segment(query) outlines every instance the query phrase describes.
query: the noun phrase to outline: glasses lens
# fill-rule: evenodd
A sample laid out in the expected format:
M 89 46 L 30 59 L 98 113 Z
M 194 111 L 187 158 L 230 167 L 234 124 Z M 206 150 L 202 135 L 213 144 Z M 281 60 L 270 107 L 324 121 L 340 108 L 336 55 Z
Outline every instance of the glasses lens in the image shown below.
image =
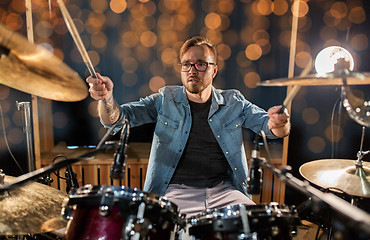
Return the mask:
M 181 63 L 181 71 L 182 71 L 186 72 L 190 70 L 191 66 L 191 64 L 189 63 Z
M 200 71 L 205 71 L 207 68 L 207 63 L 201 62 L 200 63 L 196 63 L 195 65 L 197 70 Z

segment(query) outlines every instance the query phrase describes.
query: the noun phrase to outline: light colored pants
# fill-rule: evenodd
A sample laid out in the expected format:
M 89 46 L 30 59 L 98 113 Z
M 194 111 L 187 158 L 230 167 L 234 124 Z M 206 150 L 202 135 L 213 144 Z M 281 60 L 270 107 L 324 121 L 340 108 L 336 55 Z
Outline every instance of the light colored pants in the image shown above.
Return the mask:
M 250 205 L 256 205 L 253 201 L 245 195 L 239 191 L 229 182 L 223 182 L 215 187 L 209 188 L 200 188 L 188 186 L 181 184 L 170 184 L 165 193 L 165 196 L 173 203 L 177 205 L 181 214 L 186 214 L 187 218 L 194 216 L 208 209 L 218 208 L 222 208 L 231 205 L 243 204 Z
M 165 193 L 165 196 L 173 203 L 177 205 L 180 213 L 185 214 L 187 218 L 197 215 L 208 209 L 218 208 L 222 208 L 231 205 L 243 204 L 250 205 L 256 205 L 253 201 L 245 195 L 239 191 L 229 182 L 224 182 L 212 188 L 199 188 L 188 186 L 181 184 L 170 184 Z M 192 240 L 195 238 L 189 235 L 188 227 L 180 232 L 180 240 Z

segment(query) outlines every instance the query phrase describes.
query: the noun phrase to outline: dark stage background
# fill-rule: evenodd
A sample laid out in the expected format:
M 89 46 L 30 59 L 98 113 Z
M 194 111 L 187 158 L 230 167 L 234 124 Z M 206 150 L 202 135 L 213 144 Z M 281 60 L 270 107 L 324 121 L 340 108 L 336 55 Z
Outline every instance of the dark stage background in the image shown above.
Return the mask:
M 280 0 L 270 1 L 234 0 L 172 0 L 149 1 L 121 0 L 71 0 L 65 2 L 76 24 L 97 72 L 110 77 L 114 82 L 116 100 L 122 103 L 135 100 L 157 91 L 159 87 L 166 85 L 181 84 L 177 70 L 177 52 L 183 41 L 194 35 L 205 35 L 217 44 L 220 55 L 218 62 L 220 70 L 215 80 L 216 87 L 228 89 L 232 88 L 239 89 L 249 100 L 265 109 L 282 103 L 286 94 L 286 87 L 261 87 L 256 84 L 265 80 L 287 77 L 288 73 L 292 1 Z M 301 179 L 298 168 L 304 163 L 315 160 L 333 158 L 355 159 L 360 146 L 362 126 L 350 119 L 341 104 L 341 88 L 336 86 L 308 86 L 302 88 L 293 101 L 291 113 L 292 128 L 289 145 L 288 160 L 294 176 Z M 299 74 L 309 61 L 314 60 L 318 52 L 326 46 L 337 45 L 346 47 L 355 57 L 355 71 L 369 72 L 369 25 L 370 1 L 359 1 L 312 0 L 301 2 L 295 71 L 295 76 Z M 79 146 L 96 145 L 105 133 L 97 118 L 96 103 L 89 98 L 79 102 L 63 102 L 53 101 L 54 144 L 62 143 Z M 35 42 L 50 49 L 84 79 L 88 76 L 88 72 L 65 26 L 56 2 L 51 1 L 51 12 L 47 1 L 33 1 Z M 31 101 L 30 95 L 0 85 L 0 102 L 4 115 L 5 129 L 11 150 L 22 167 L 26 162 L 26 142 L 23 130 L 22 115 L 16 108 L 15 102 Z M 24 0 L 1 0 L 0 5 L 0 23 L 26 36 Z M 21 175 L 9 153 L 2 133 L 0 144 L 0 166 L 8 175 Z M 131 130 L 130 142 L 151 142 L 153 128 L 150 124 Z M 298 205 L 305 197 L 287 187 L 285 203 Z M 369 95 L 369 86 L 351 87 L 366 99 Z M 369 129 L 367 127 L 363 150 L 370 149 Z M 251 141 L 254 137 L 246 131 L 246 141 Z M 270 144 L 283 144 L 280 140 Z M 363 160 L 370 161 L 368 155 Z

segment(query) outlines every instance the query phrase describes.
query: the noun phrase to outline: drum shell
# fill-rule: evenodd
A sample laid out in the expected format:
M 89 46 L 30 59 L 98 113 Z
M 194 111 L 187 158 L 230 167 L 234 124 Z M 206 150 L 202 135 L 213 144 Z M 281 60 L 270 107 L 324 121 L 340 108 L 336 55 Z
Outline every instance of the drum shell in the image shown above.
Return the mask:
M 249 228 L 251 233 L 256 233 L 258 239 L 269 239 L 273 240 L 284 239 L 291 239 L 297 232 L 297 227 L 300 222 L 296 210 L 292 207 L 281 205 L 275 203 L 271 203 L 267 205 L 244 205 L 246 209 Z M 197 239 L 202 240 L 221 240 L 228 239 L 233 240 L 240 239 L 241 234 L 244 234 L 242 220 L 240 210 L 241 205 L 236 205 L 223 208 L 210 210 L 190 219 L 190 224 L 189 233 Z M 255 239 L 254 237 L 249 239 Z
M 174 235 L 174 231 L 179 229 L 179 224 L 183 221 L 177 210 L 177 206 L 165 199 L 154 194 L 144 192 L 140 190 L 122 187 L 102 186 L 95 186 L 87 185 L 69 194 L 69 198 L 65 201 L 63 209 L 65 218 L 69 219 L 66 230 L 65 240 L 100 239 L 120 240 L 118 239 L 130 239 L 129 233 L 122 233 L 127 229 L 132 230 L 129 232 L 133 235 L 136 231 L 140 231 L 140 239 L 150 239 L 157 240 L 169 239 Z M 141 203 L 144 207 L 143 218 L 137 218 L 138 210 Z

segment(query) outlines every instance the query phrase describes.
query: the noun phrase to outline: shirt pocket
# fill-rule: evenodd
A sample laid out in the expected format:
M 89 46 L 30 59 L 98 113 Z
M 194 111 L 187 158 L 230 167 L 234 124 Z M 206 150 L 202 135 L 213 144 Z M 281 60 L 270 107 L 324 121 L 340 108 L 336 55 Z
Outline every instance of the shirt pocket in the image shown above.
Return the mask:
M 238 146 L 240 145 L 243 139 L 242 130 L 242 124 L 244 123 L 245 119 L 243 116 L 238 116 L 240 117 L 235 118 L 224 124 L 224 127 L 228 134 L 229 134 L 230 140 L 235 144 L 232 144 L 233 147 Z
M 224 129 L 225 127 L 226 131 L 230 133 L 237 130 L 240 130 L 245 120 L 244 116 L 240 116 L 236 118 L 235 118 L 228 122 L 224 124 Z
M 158 139 L 159 142 L 164 143 L 168 143 L 172 141 L 175 137 L 176 132 L 179 127 L 179 121 L 174 120 L 160 112 L 159 111 L 158 118 L 158 119 L 155 130 L 155 135 L 157 135 Z

